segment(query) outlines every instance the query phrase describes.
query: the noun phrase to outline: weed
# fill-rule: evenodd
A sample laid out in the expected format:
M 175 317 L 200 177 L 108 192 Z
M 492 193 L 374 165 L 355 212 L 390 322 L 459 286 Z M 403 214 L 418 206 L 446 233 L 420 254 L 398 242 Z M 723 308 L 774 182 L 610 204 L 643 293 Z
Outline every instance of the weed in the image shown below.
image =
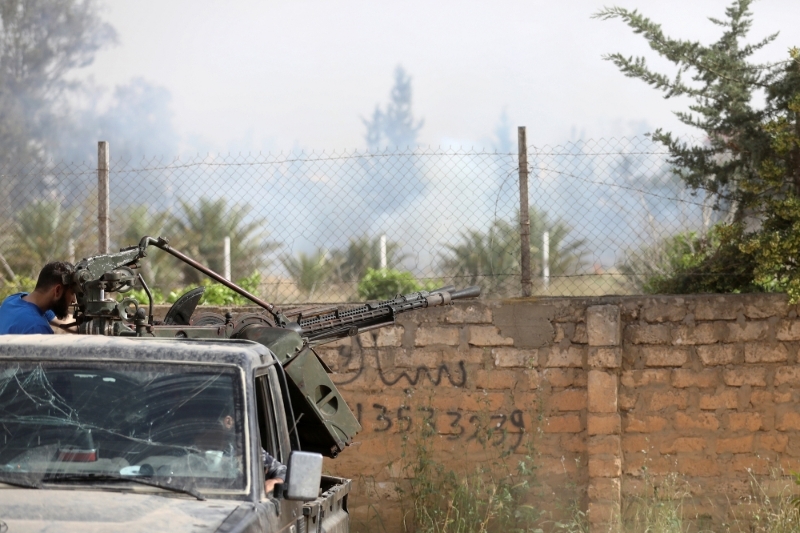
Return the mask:
M 684 504 L 691 496 L 687 482 L 675 472 L 659 478 L 650 475 L 645 466 L 643 478 L 644 483 L 640 495 L 626 498 L 622 515 L 622 527 L 624 531 L 632 533 L 636 532 L 657 533 L 683 533 L 686 529 L 688 524 L 684 522 Z
M 488 430 L 477 441 L 481 443 L 486 459 L 473 469 L 460 471 L 447 468 L 434 457 L 433 446 L 435 439 L 440 438 L 429 426 L 424 425 L 404 440 L 402 456 L 404 470 L 409 479 L 409 500 L 412 506 L 405 519 L 405 530 L 417 533 L 489 533 L 497 531 L 512 533 L 541 533 L 537 525 L 543 513 L 532 502 L 533 490 L 536 485 L 536 470 L 534 464 L 534 450 L 530 439 L 526 439 L 524 456 L 514 464 L 511 454 L 492 446 L 492 431 Z

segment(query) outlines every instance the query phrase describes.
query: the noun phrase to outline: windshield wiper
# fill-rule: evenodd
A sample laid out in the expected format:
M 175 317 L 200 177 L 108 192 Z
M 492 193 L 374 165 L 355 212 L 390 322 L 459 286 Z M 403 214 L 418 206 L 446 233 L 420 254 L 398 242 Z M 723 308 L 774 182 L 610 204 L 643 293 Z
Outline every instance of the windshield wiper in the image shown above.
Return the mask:
M 40 489 L 41 487 L 40 483 L 36 482 L 24 477 L 10 476 L 0 472 L 0 483 L 21 487 L 28 488 L 36 489 Z
M 204 501 L 205 497 L 195 490 L 191 488 L 177 486 L 132 476 L 125 476 L 117 474 L 101 473 L 60 473 L 56 474 L 49 474 L 44 477 L 42 481 L 54 483 L 65 482 L 88 482 L 127 481 L 164 489 L 192 496 L 199 500 Z

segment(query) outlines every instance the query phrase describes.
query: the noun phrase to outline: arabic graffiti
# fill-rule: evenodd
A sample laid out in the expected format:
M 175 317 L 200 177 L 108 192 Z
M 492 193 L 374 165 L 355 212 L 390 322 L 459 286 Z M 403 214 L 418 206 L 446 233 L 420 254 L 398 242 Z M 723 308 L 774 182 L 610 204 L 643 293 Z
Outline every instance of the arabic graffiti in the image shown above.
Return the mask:
M 452 387 L 464 388 L 467 383 L 467 371 L 464 361 L 460 360 L 453 363 L 443 363 L 437 366 L 431 367 L 420 365 L 409 372 L 401 370 L 398 374 L 382 369 L 380 358 L 376 356 L 375 360 L 379 378 L 384 385 L 393 386 L 397 384 L 415 386 L 426 383 L 423 377 L 427 377 L 427 382 L 437 387 L 442 384 L 444 376 Z M 365 368 L 365 355 L 361 354 L 357 368 L 352 376 L 340 375 L 343 379 L 333 380 L 337 386 L 353 383 L 361 377 Z

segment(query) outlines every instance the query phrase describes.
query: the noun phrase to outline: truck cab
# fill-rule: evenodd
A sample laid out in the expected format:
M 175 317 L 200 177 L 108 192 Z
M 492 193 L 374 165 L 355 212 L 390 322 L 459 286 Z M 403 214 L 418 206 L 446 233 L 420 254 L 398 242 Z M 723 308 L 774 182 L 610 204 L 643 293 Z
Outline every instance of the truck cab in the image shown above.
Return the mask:
M 347 505 L 350 481 L 321 475 L 322 455 L 300 451 L 288 382 L 279 358 L 261 343 L 236 339 L 208 340 L 148 337 L 32 335 L 0 337 L 0 527 L 12 532 L 65 531 L 185 532 L 346 532 L 349 528 Z M 264 457 L 268 455 L 288 467 L 285 477 L 269 494 L 265 488 Z

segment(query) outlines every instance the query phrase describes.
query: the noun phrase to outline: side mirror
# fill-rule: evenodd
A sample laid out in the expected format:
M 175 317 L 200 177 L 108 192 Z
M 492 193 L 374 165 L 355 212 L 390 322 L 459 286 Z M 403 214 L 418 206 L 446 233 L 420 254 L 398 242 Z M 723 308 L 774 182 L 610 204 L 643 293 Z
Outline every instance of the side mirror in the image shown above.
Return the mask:
M 287 472 L 287 478 L 283 486 L 284 490 L 284 498 L 288 500 L 310 501 L 316 499 L 319 495 L 321 480 L 323 461 L 323 456 L 318 453 L 296 451 L 292 451 L 290 457 Z

